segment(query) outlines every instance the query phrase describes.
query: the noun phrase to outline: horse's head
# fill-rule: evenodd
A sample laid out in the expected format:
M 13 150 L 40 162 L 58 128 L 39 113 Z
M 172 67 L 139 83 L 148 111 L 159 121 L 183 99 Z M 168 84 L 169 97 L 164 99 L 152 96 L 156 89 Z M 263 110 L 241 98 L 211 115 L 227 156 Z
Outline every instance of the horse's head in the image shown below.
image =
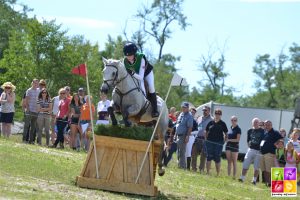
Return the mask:
M 102 72 L 103 72 L 103 83 L 101 87 L 101 92 L 107 93 L 110 88 L 114 88 L 118 83 L 122 81 L 122 79 L 126 76 L 127 72 L 125 69 L 123 62 L 119 60 L 107 59 L 103 58 L 104 68 Z

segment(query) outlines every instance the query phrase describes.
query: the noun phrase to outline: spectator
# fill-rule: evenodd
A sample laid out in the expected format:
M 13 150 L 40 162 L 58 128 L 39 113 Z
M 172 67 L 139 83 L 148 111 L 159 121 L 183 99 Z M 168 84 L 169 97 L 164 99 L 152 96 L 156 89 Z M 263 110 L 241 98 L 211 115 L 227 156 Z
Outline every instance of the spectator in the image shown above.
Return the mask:
M 285 167 L 297 167 L 297 163 L 299 163 L 299 158 L 297 153 L 295 149 L 294 148 L 293 142 L 291 141 L 289 141 L 286 147 L 285 158 L 286 158 L 286 162 Z
M 171 118 L 169 118 L 168 127 L 167 131 L 165 135 L 165 142 L 163 156 L 163 162 L 164 166 L 167 166 L 172 157 L 173 153 L 176 152 L 177 147 L 175 142 L 173 142 L 174 138 L 174 124 Z M 175 147 L 174 145 L 175 143 Z
M 101 93 L 100 95 L 100 99 L 102 99 L 98 102 L 97 107 L 98 119 L 96 124 L 109 124 L 109 119 L 108 110 L 107 110 L 110 105 L 111 102 L 107 99 L 107 95 L 105 93 Z
M 64 89 L 66 93 L 66 98 L 67 98 L 71 101 L 72 98 L 71 93 L 71 88 L 69 86 L 65 86 Z
M 239 143 L 241 135 L 241 130 L 239 126 L 238 125 L 238 120 L 236 116 L 232 116 L 231 119 L 231 126 L 229 130 L 228 135 L 227 143 L 225 148 L 226 150 L 226 156 L 228 164 L 227 171 L 228 169 L 228 176 L 232 175 L 231 174 L 231 164 L 233 168 L 233 177 L 235 180 L 237 168 L 237 161 L 239 149 Z
M 63 88 L 62 87 L 59 91 L 60 96 L 61 94 L 61 99 L 59 102 L 58 112 L 57 115 L 56 119 L 57 131 L 58 131 L 57 136 L 55 143 L 50 147 L 55 148 L 56 148 L 59 142 L 60 146 L 60 148 L 63 149 L 64 147 L 64 131 L 68 121 L 69 109 L 70 100 L 67 98 L 65 89 Z
M 275 153 L 275 149 L 276 151 L 275 145 L 279 139 L 283 138 L 282 137 L 279 133 L 279 132 L 274 130 L 272 126 L 272 122 L 270 120 L 266 120 L 268 121 L 265 121 L 265 128 L 267 132 L 266 132 L 264 137 L 261 143 L 261 150 L 262 156 L 260 164 L 261 170 L 264 171 L 264 175 L 266 183 L 266 184 L 269 188 L 271 185 L 271 177 L 270 175 L 272 166 L 273 167 L 275 167 L 275 158 L 276 160 Z
M 175 114 L 176 112 L 176 108 L 175 107 L 171 107 L 169 111 L 169 118 L 174 122 L 172 123 L 176 123 L 177 118 Z
M 88 133 L 91 131 L 91 123 L 93 123 L 93 118 L 95 114 L 95 108 L 93 104 L 91 102 L 92 117 L 91 119 L 90 108 L 89 102 L 92 101 L 92 97 L 90 97 L 87 96 L 86 101 L 86 103 L 82 105 L 81 109 L 81 113 L 80 120 L 81 127 L 83 127 L 84 124 L 88 124 L 88 126 L 87 130 L 82 130 L 83 143 L 84 145 L 85 151 L 88 151 L 89 149 L 90 141 Z
M 45 88 L 46 88 L 46 81 L 43 79 L 42 78 L 39 82 L 39 89 L 41 90 Z
M 37 100 L 39 93 L 39 87 L 38 89 L 39 80 L 34 78 L 31 84 L 33 86 L 26 91 L 25 104 L 26 111 L 25 114 L 25 119 L 23 137 L 23 142 L 26 142 L 27 136 L 28 130 L 29 132 L 29 144 L 34 144 L 34 143 L 36 136 L 36 129 L 38 113 L 37 112 Z
M 299 142 L 300 129 L 298 128 L 294 128 L 292 133 L 291 136 L 291 140 L 293 144 L 294 148 L 298 155 L 299 158 L 300 156 L 300 140 Z M 297 171 L 298 182 L 297 183 L 298 187 L 300 184 L 300 163 L 297 163 L 298 170 Z
M 277 148 L 276 149 L 275 156 L 276 154 L 275 166 L 278 167 L 285 167 L 286 162 L 285 157 L 285 153 L 284 142 L 283 140 L 279 140 L 276 145 Z
M 2 94 L 4 90 L 0 87 L 0 97 L 1 95 Z M 2 130 L 1 125 L 1 121 L 0 124 L 0 138 L 1 136 L 1 132 Z M 0 104 L 0 120 L 1 118 L 1 102 Z
M 5 138 L 6 136 L 8 139 L 11 134 L 11 127 L 13 120 L 15 109 L 14 105 L 15 101 L 15 94 L 14 92 L 16 88 L 11 82 L 6 82 L 0 87 L 5 90 L 3 91 L 0 97 L 1 108 L 0 119 L 0 123 L 2 123 L 2 132 Z
M 193 145 L 192 152 L 192 170 L 195 171 L 197 170 L 197 157 L 200 153 L 200 164 L 199 169 L 200 173 L 204 171 L 206 162 L 206 157 L 205 138 L 205 129 L 208 123 L 213 120 L 213 119 L 210 114 L 210 107 L 208 106 L 204 106 L 202 109 L 203 115 L 198 118 L 198 132 Z
M 185 102 L 183 102 L 181 106 L 182 110 L 182 112 L 179 116 L 176 123 L 176 131 L 177 141 L 176 139 L 177 145 L 178 167 L 184 169 L 186 169 L 186 157 L 185 153 L 186 149 L 186 144 L 188 143 L 189 137 L 191 134 L 193 126 L 193 118 L 190 112 L 189 111 L 189 103 Z
M 187 170 L 190 170 L 191 159 L 192 147 L 195 140 L 195 135 L 197 135 L 198 129 L 198 125 L 195 118 L 196 110 L 195 108 L 191 108 L 190 111 L 191 115 L 192 113 L 193 119 L 193 126 L 191 134 L 189 138 L 189 140 L 187 144 L 186 145 L 186 158 L 187 166 Z
M 57 129 L 56 124 L 56 118 L 59 108 L 59 103 L 63 96 L 63 94 L 60 94 L 58 91 L 58 96 L 53 97 L 51 101 L 52 101 L 52 107 L 51 124 L 51 141 L 53 145 L 56 139 L 57 130 L 55 129 Z
M 82 104 L 81 103 L 79 95 L 77 93 L 73 93 L 73 97 L 71 101 L 70 107 L 71 109 L 70 113 L 71 119 L 71 123 L 70 127 L 71 131 L 70 140 L 70 147 L 74 150 L 79 150 L 80 146 L 80 130 L 79 121 L 81 112 L 80 112 Z M 79 137 L 76 136 L 79 135 Z M 76 139 L 77 138 L 79 139 Z
M 37 118 L 38 132 L 37 143 L 40 145 L 42 145 L 42 135 L 43 129 L 45 130 L 46 140 L 46 146 L 50 146 L 49 145 L 50 132 L 49 134 L 50 126 L 50 113 L 52 110 L 52 104 L 50 95 L 46 88 L 42 88 L 38 96 L 37 104 L 38 108 L 37 110 L 38 112 L 38 120 Z
M 83 88 L 79 88 L 78 90 L 78 94 L 80 98 L 80 99 L 82 106 L 85 102 L 85 92 Z
M 286 146 L 289 140 L 289 139 L 286 134 L 286 130 L 284 128 L 280 128 L 279 132 L 280 134 L 283 138 L 284 144 L 284 148 Z
M 206 134 L 207 160 L 207 164 L 206 162 L 207 168 L 207 174 L 210 174 L 211 162 L 213 160 L 215 161 L 215 165 L 217 174 L 217 177 L 220 173 L 221 165 L 221 156 L 224 143 L 224 138 L 226 141 L 227 137 L 227 134 L 228 130 L 226 125 L 224 121 L 221 120 L 222 113 L 222 109 L 216 109 L 215 111 L 215 115 L 214 120 L 209 122 L 206 128 Z
M 244 158 L 242 174 L 239 180 L 240 182 L 244 182 L 245 181 L 245 177 L 249 168 L 252 163 L 254 164 L 254 175 L 252 180 L 252 184 L 256 185 L 257 179 L 258 175 L 259 177 L 259 172 L 261 155 L 260 150 L 260 144 L 264 137 L 264 131 L 259 124 L 260 124 L 260 119 L 256 118 L 255 117 L 252 121 L 252 128 L 247 131 L 247 139 L 248 149 Z

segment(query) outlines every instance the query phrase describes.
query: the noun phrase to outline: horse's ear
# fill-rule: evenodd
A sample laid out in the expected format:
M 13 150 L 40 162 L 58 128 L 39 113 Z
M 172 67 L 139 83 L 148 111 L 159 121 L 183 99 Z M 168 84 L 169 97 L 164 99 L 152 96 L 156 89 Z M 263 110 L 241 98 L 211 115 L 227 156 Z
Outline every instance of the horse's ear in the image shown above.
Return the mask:
M 109 62 L 108 61 L 105 57 L 102 57 L 102 60 L 105 65 Z

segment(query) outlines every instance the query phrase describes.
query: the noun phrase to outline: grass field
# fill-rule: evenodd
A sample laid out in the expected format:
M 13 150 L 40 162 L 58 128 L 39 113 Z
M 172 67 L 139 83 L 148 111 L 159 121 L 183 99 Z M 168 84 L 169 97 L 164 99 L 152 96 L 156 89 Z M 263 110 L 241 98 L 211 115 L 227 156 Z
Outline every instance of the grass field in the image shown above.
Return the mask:
M 63 150 L 52 149 L 35 145 L 29 145 L 20 143 L 21 135 L 16 135 L 8 139 L 0 138 L 0 199 L 97 199 L 148 199 L 148 197 L 103 191 L 97 190 L 85 189 L 75 186 L 75 177 L 80 174 L 81 169 L 85 160 L 86 153 L 82 152 L 75 152 L 67 148 Z M 245 183 L 240 183 L 236 180 L 234 180 L 226 175 L 226 162 L 222 160 L 222 172 L 220 177 L 215 177 L 215 170 L 212 170 L 212 176 L 204 175 L 197 173 L 177 169 L 175 159 L 166 169 L 166 174 L 162 177 L 156 176 L 156 185 L 160 191 L 158 199 L 271 199 L 270 190 L 271 189 L 260 183 L 254 186 L 250 183 L 252 175 L 252 167 Z M 241 162 L 238 166 L 238 175 L 241 170 Z M 298 187 L 298 199 L 300 195 Z

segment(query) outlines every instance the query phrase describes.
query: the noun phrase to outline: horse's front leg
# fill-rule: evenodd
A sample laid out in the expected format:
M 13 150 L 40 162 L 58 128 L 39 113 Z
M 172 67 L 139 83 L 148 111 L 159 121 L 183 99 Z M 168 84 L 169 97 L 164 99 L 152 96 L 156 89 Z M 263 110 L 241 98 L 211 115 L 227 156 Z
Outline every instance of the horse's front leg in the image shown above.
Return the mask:
M 112 105 L 107 108 L 109 109 L 107 109 L 112 122 L 112 126 L 113 124 L 114 126 L 118 124 L 118 123 L 115 116 L 114 112 L 114 108 Z
M 127 119 L 129 119 L 129 113 L 127 109 L 122 109 L 122 115 L 124 123 L 126 127 L 130 127 L 131 126 L 131 122 Z

